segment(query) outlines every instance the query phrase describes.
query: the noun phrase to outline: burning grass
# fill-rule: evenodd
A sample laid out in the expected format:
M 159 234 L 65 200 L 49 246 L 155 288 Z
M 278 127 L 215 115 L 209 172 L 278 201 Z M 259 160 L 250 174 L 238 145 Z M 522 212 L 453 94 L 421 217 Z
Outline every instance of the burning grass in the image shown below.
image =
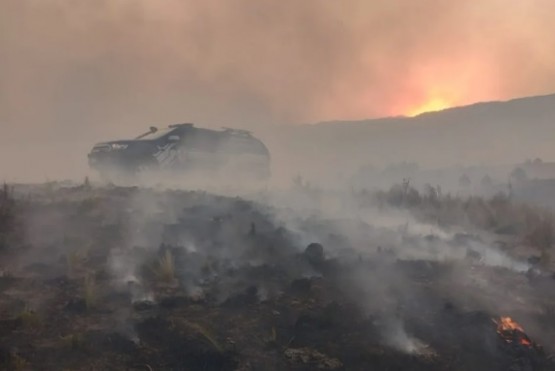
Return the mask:
M 525 347 L 532 347 L 533 343 L 531 339 L 527 336 L 522 326 L 511 318 L 512 317 L 504 316 L 493 322 L 497 324 L 497 332 L 501 337 L 504 341 L 510 344 L 515 343 L 519 344 Z

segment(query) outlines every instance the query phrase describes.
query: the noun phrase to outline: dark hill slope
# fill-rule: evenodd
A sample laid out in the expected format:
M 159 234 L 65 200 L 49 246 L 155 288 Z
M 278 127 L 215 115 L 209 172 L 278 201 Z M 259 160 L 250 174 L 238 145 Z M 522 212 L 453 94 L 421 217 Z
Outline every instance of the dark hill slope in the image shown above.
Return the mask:
M 291 128 L 274 135 L 273 141 L 275 145 L 287 144 L 287 156 L 303 159 L 294 163 L 321 173 L 332 168 L 338 168 L 346 172 L 366 164 L 382 165 L 393 162 L 406 161 L 417 162 L 425 166 L 448 166 L 458 164 L 482 164 L 489 165 L 519 162 L 527 158 L 541 157 L 547 159 L 555 159 L 555 94 L 517 99 L 505 102 L 488 102 L 423 114 L 416 117 L 398 117 L 351 121 L 333 121 Z

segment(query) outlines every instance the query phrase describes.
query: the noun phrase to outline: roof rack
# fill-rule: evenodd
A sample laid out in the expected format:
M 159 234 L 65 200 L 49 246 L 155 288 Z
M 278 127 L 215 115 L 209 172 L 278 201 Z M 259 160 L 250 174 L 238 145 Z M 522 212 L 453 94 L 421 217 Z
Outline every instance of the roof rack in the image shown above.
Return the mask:
M 170 128 L 185 127 L 192 127 L 195 125 L 192 123 L 178 123 L 180 124 L 175 124 L 169 125 Z
M 149 131 L 140 135 L 134 139 L 140 139 L 146 136 L 157 132 L 158 130 L 158 128 L 154 126 L 151 126 L 149 129 Z

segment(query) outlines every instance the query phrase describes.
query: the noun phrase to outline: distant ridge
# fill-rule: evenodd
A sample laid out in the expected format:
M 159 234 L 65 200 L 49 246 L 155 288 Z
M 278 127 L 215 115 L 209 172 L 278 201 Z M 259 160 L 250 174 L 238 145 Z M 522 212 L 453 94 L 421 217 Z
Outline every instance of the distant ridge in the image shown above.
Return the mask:
M 288 155 L 296 162 L 303 162 L 303 168 L 319 169 L 322 173 L 333 167 L 348 172 L 369 164 L 377 166 L 406 161 L 415 162 L 425 167 L 438 167 L 458 165 L 494 165 L 519 163 L 529 158 L 542 158 L 546 160 L 555 160 L 555 94 L 513 99 L 506 101 L 483 102 L 426 113 L 413 117 L 389 117 L 363 120 L 329 121 L 292 127 L 275 135 L 275 142 L 287 148 Z
M 452 107 L 437 111 L 424 112 L 415 116 L 387 116 L 375 118 L 350 120 L 330 120 L 318 122 L 310 125 L 331 125 L 340 123 L 343 124 L 360 124 L 376 122 L 416 121 L 426 118 L 437 116 L 455 114 L 462 112 L 471 112 L 477 114 L 486 112 L 498 108 L 510 108 L 513 110 L 523 108 L 526 106 L 539 106 L 543 107 L 543 103 L 551 104 L 555 102 L 555 94 L 547 94 L 541 95 L 515 98 L 507 100 L 499 100 L 478 102 L 466 105 Z

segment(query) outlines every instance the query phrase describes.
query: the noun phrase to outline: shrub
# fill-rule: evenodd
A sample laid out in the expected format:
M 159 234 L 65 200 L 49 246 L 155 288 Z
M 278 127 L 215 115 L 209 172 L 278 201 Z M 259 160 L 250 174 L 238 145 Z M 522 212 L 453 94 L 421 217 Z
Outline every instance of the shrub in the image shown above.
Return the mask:
M 0 190 L 0 250 L 8 248 L 14 241 L 14 238 L 17 234 L 16 202 L 12 191 L 8 185 L 4 184 Z
M 555 242 L 555 230 L 553 216 L 546 212 L 535 214 L 537 215 L 532 214 L 528 216 L 528 226 L 529 230 L 527 235 L 528 241 L 531 245 L 542 250 L 546 250 L 551 248 Z
M 449 194 L 443 194 L 440 189 L 428 185 L 422 193 L 413 188 L 406 179 L 402 184 L 396 184 L 388 191 L 381 191 L 374 194 L 373 199 L 377 205 L 386 205 L 391 207 L 408 209 L 416 218 L 446 227 L 456 225 L 477 228 L 499 234 L 509 234 L 518 236 L 532 246 L 541 250 L 545 261 L 550 260 L 550 255 L 548 251 L 555 243 L 555 216 L 550 212 L 539 207 L 518 203 L 505 194 L 499 193 L 490 198 L 486 198 L 474 196 L 466 197 L 453 197 Z M 359 205 L 365 205 L 372 204 L 360 199 Z M 365 193 L 354 197 L 372 197 Z

